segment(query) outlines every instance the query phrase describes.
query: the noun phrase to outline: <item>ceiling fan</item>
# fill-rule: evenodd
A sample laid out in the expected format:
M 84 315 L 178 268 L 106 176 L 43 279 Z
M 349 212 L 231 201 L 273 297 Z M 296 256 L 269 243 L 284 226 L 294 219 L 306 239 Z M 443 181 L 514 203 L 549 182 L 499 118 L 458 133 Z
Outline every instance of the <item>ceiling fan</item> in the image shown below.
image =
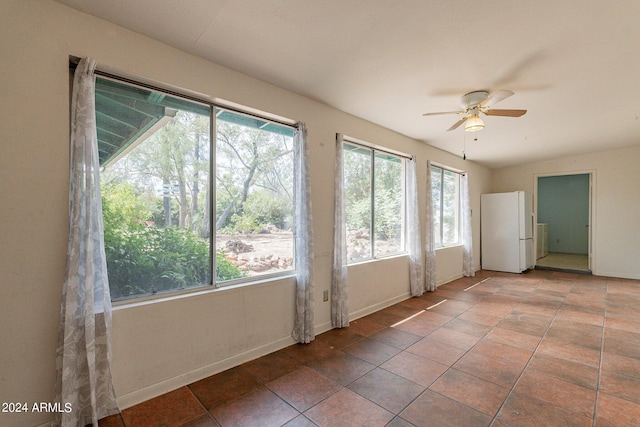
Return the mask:
M 480 118 L 480 114 L 491 116 L 519 117 L 525 114 L 528 110 L 512 109 L 492 109 L 491 107 L 501 101 L 513 95 L 515 92 L 508 90 L 500 90 L 490 94 L 488 91 L 482 90 L 467 93 L 461 97 L 461 104 L 462 110 L 458 111 L 440 112 L 426 113 L 422 116 L 429 116 L 451 114 L 457 114 L 463 116 L 447 130 L 451 131 L 456 129 L 465 122 L 465 131 L 477 131 L 482 130 L 485 126 Z

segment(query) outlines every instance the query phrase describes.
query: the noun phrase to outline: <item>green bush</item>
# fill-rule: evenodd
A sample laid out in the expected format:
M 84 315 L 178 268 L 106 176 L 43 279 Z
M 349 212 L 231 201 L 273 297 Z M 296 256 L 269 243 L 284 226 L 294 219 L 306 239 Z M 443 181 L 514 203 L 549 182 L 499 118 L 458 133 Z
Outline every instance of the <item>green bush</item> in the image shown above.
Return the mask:
M 243 271 L 239 270 L 237 266 L 230 261 L 225 258 L 221 252 L 216 252 L 216 281 L 224 281 L 239 278 L 247 276 Z
M 204 285 L 211 283 L 211 273 L 209 240 L 199 237 L 192 230 L 175 227 L 159 227 L 145 223 L 152 215 L 136 196 L 132 187 L 124 184 L 113 186 L 107 186 L 102 193 L 105 249 L 111 294 L 113 300 Z M 219 281 L 243 277 L 243 272 L 219 254 L 216 254 L 216 275 Z

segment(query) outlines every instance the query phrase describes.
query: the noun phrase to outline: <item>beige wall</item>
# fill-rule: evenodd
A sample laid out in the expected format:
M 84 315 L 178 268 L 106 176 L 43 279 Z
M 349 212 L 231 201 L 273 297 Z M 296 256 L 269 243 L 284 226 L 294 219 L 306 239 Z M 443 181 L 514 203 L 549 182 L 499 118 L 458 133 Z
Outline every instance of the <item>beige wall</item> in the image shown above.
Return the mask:
M 55 350 L 61 290 L 64 275 L 68 225 L 69 56 L 90 56 L 114 69 L 307 123 L 310 149 L 315 245 L 316 331 L 329 329 L 330 304 L 322 301 L 322 291 L 330 288 L 333 188 L 330 172 L 334 166 L 334 139 L 337 132 L 417 156 L 419 188 L 424 193 L 427 159 L 469 172 L 473 211 L 478 213 L 480 194 L 491 189 L 491 172 L 487 169 L 329 107 L 217 65 L 47 0 L 3 0 L 0 4 L 0 53 L 4 64 L 0 68 L 0 145 L 0 203 L 0 402 L 48 402 L 52 399 L 55 370 Z M 113 313 L 113 371 L 117 396 L 123 408 L 291 343 L 295 289 L 290 279 L 214 291 L 200 292 L 178 298 L 120 306 Z M 408 297 L 407 257 L 398 257 L 350 267 L 350 310 L 354 318 Z M 462 256 L 459 248 L 438 251 L 438 283 L 461 277 Z M 48 422 L 50 414 L 0 414 L 0 425 L 36 425 Z M 475 261 L 479 267 L 479 215 L 474 215 Z
M 640 279 L 640 221 L 638 221 L 640 210 L 640 169 L 637 164 L 640 159 L 640 145 L 630 148 L 614 150 L 535 163 L 493 171 L 493 190 L 497 192 L 520 190 L 535 192 L 537 176 L 560 175 L 574 173 L 592 173 L 592 218 L 591 222 L 592 240 L 592 271 L 595 275 Z

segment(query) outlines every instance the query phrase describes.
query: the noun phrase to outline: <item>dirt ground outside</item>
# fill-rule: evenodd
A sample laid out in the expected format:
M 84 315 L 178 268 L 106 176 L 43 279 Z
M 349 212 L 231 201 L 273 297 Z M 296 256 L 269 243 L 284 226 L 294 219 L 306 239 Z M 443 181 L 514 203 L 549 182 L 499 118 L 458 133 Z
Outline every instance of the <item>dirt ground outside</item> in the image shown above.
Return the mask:
M 224 253 L 226 258 L 231 261 L 250 276 L 289 270 L 293 269 L 294 244 L 292 231 L 278 231 L 264 234 L 239 234 L 233 235 L 220 233 L 216 234 L 217 245 L 216 250 Z M 234 248 L 243 249 L 237 251 L 231 250 Z

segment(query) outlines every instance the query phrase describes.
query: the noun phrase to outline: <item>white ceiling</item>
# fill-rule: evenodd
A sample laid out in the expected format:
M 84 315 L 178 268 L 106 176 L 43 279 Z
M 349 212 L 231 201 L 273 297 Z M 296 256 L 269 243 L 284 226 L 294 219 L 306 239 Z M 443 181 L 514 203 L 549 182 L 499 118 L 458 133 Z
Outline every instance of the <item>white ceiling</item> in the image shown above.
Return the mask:
M 625 0 L 290 0 L 55 0 L 260 79 L 288 89 L 460 156 L 466 143 L 466 157 L 492 168 L 640 144 L 640 0 Z M 479 88 L 489 90 L 510 89 L 517 93 L 493 108 L 528 109 L 528 113 L 521 118 L 483 117 L 486 128 L 476 134 L 463 132 L 463 127 L 447 132 L 458 116 L 421 117 L 424 112 L 458 110 L 460 95 Z

